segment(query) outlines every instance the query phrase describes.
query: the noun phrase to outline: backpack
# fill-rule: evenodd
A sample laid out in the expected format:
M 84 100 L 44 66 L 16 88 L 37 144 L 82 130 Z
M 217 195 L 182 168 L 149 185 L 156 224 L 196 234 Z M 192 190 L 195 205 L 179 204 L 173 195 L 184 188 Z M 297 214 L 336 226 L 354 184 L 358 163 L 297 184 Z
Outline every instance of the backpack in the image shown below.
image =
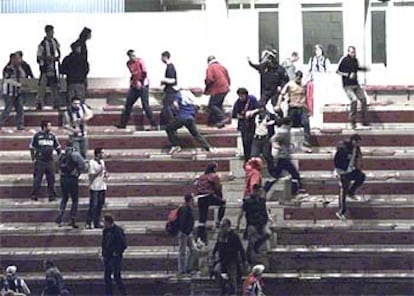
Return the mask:
M 179 212 L 180 208 L 177 208 L 170 211 L 167 218 L 167 222 L 165 227 L 168 234 L 174 236 L 178 234 L 179 228 Z
M 75 169 L 77 164 L 76 163 L 73 159 L 71 155 L 71 153 L 62 153 L 59 158 L 59 168 L 62 174 L 66 175 L 70 175 L 74 169 Z

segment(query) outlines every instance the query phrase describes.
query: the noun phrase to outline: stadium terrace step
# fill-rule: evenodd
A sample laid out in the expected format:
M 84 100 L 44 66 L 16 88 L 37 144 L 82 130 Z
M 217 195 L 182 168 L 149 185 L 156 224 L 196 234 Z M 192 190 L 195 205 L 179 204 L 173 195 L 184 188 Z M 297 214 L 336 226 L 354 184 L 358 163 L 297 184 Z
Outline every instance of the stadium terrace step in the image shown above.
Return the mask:
M 87 248 L 72 247 L 60 248 L 19 248 L 13 249 L 9 248 L 5 249 L 0 249 L 0 254 L 3 266 L 16 265 L 21 273 L 37 272 L 43 270 L 43 260 L 46 258 L 53 260 L 56 265 L 62 270 L 67 270 L 73 272 L 102 272 L 104 268 L 100 255 L 100 250 L 98 246 Z M 177 258 L 178 252 L 175 247 L 159 246 L 152 246 L 150 247 L 128 247 L 123 256 L 122 269 L 125 271 L 177 271 Z M 73 260 L 75 255 L 77 260 Z
M 264 291 L 265 295 L 288 295 L 292 296 L 315 295 L 322 295 L 326 296 L 339 295 L 410 295 L 414 288 L 412 283 L 414 276 L 411 272 L 401 271 L 389 272 L 385 271 L 376 273 L 370 272 L 359 273 L 341 272 L 334 273 L 330 272 L 291 272 L 269 273 L 265 271 L 263 277 L 264 283 Z M 192 278 L 193 295 L 214 296 L 218 295 L 216 290 L 214 290 L 214 283 L 205 278 Z M 204 295 L 204 291 L 212 291 Z
M 414 123 L 414 109 L 412 106 L 390 105 L 385 106 L 368 106 L 368 121 L 374 123 Z M 324 107 L 323 114 L 323 123 L 349 123 L 349 105 L 341 105 L 329 106 L 329 105 Z M 357 112 L 357 122 L 362 122 L 361 112 Z
M 312 227 L 311 225 L 308 227 L 298 228 L 294 229 L 273 227 L 273 232 L 276 233 L 278 245 L 303 245 L 308 246 L 313 245 L 317 246 L 354 245 L 405 245 L 414 245 L 414 229 L 411 230 L 389 229 L 378 230 L 373 227 L 370 229 L 363 230 L 328 227 Z
M 135 160 L 131 159 L 123 160 L 107 159 L 105 163 L 108 171 L 111 173 L 156 173 L 189 172 L 195 172 L 202 173 L 211 161 L 212 160 L 195 160 L 190 162 L 184 159 L 170 159 L 164 160 L 142 159 Z M 27 174 L 33 172 L 33 163 L 29 161 L 0 161 L 0 172 L 3 174 Z M 222 172 L 230 170 L 230 160 L 217 160 L 218 165 L 218 171 Z
M 108 212 L 114 215 L 115 219 L 119 221 L 165 221 L 168 214 L 172 209 L 176 208 L 176 206 L 170 205 L 130 205 L 126 206 L 115 206 L 102 209 L 104 214 Z M 58 206 L 56 209 L 44 208 L 28 208 L 21 207 L 13 209 L 6 209 L 4 208 L 0 209 L 0 223 L 26 222 L 28 223 L 53 222 L 57 216 L 58 212 Z M 77 213 L 76 220 L 79 221 L 86 221 L 87 209 L 85 208 L 80 208 Z M 70 205 L 68 205 L 64 217 L 64 221 L 70 221 L 69 215 Z M 209 219 L 213 219 L 213 208 L 209 212 Z M 195 216 L 198 220 L 198 210 L 195 208 Z
M 27 111 L 24 116 L 25 126 L 30 126 L 39 127 L 41 120 L 50 120 L 53 126 L 62 126 L 64 111 Z M 111 111 L 109 110 L 105 111 L 93 110 L 94 115 L 92 119 L 88 121 L 88 126 L 108 126 L 120 122 L 120 119 L 122 110 L 116 111 Z M 145 125 L 151 125 L 142 109 L 134 109 L 129 120 L 129 124 L 142 128 Z M 208 113 L 204 112 L 201 112 L 196 114 L 196 124 L 208 124 Z M 10 127 L 16 126 L 15 120 L 15 116 L 11 115 L 5 123 L 5 126 Z M 160 111 L 153 111 L 154 118 L 157 123 L 160 122 Z M 229 119 L 228 123 L 231 123 L 231 113 L 226 113 Z
M 170 145 L 165 133 L 160 131 L 155 133 L 136 133 L 132 135 L 95 135 L 89 136 L 89 147 L 101 147 L 105 149 L 160 149 L 169 147 Z M 27 135 L 23 136 L 11 136 L 2 136 L 2 140 L 0 142 L 0 150 L 27 150 L 32 136 Z M 206 138 L 210 145 L 214 147 L 225 147 L 229 148 L 233 147 L 237 147 L 237 134 L 224 134 L 218 135 L 219 131 L 214 135 L 206 135 Z M 179 145 L 185 148 L 201 148 L 200 144 L 189 134 L 182 134 L 179 138 Z
M 347 208 L 346 218 L 350 220 L 362 219 L 365 220 L 375 219 L 392 220 L 414 219 L 414 205 L 388 206 L 380 206 L 360 205 L 353 205 L 349 204 Z M 284 220 L 336 220 L 335 212 L 339 209 L 336 207 L 324 207 L 314 204 L 314 207 L 285 207 L 283 211 L 284 213 Z
M 271 272 L 306 271 L 317 271 L 321 272 L 334 271 L 342 272 L 343 271 L 352 271 L 356 272 L 365 271 L 378 271 L 405 270 L 409 272 L 414 268 L 414 248 L 407 246 L 396 246 L 396 245 L 384 247 L 376 245 L 375 246 L 323 247 L 315 247 L 293 246 L 273 248 L 269 254 L 269 268 Z

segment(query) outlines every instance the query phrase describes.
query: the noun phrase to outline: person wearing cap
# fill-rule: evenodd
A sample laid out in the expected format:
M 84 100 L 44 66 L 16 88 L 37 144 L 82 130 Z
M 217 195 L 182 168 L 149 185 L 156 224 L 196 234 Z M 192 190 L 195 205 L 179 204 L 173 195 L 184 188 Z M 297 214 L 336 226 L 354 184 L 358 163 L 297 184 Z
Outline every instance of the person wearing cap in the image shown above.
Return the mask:
M 246 115 L 248 111 L 257 109 L 259 107 L 259 103 L 255 96 L 249 94 L 247 89 L 242 87 L 237 90 L 238 99 L 234 102 L 232 113 L 232 118 L 238 119 L 238 123 L 237 128 L 240 131 L 243 145 L 243 150 L 245 163 L 250 158 L 254 133 L 255 131 L 255 123 L 253 117 L 247 117 Z
M 229 280 L 230 288 L 227 292 L 231 295 L 238 295 L 238 284 L 240 280 L 242 265 L 243 267 L 247 266 L 247 259 L 246 254 L 241 242 L 240 238 L 236 232 L 231 229 L 231 221 L 225 217 L 222 222 L 220 230 L 217 236 L 217 240 L 212 253 L 212 257 L 214 264 L 213 269 L 213 273 L 221 289 L 222 294 L 226 292 L 226 283 L 222 275 L 223 271 L 227 273 Z M 218 260 L 216 260 L 216 253 L 218 253 Z
M 146 115 L 150 122 L 151 130 L 157 130 L 157 125 L 152 110 L 149 104 L 149 81 L 146 67 L 142 58 L 137 57 L 134 50 L 131 49 L 127 51 L 128 59 L 127 66 L 131 74 L 130 83 L 130 87 L 128 92 L 124 109 L 121 116 L 120 123 L 115 125 L 118 128 L 125 128 L 129 120 L 130 115 L 132 111 L 133 106 L 139 97 L 141 100 L 142 106 Z
M 261 85 L 261 95 L 260 102 L 265 105 L 270 99 L 273 106 L 276 106 L 279 93 L 283 86 L 289 81 L 289 77 L 286 71 L 279 63 L 276 50 L 270 50 L 265 56 L 262 60 L 260 64 L 255 64 L 251 62 L 250 58 L 248 58 L 249 65 L 258 71 L 260 75 Z
M 60 70 L 61 74 L 66 74 L 67 92 L 67 103 L 69 104 L 70 100 L 75 96 L 80 98 L 82 103 L 85 103 L 86 91 L 86 86 L 87 75 L 89 71 L 89 65 L 87 61 L 81 54 L 81 45 L 75 42 L 71 44 L 71 48 L 72 52 L 67 56 L 63 59 Z
M 27 296 L 31 294 L 31 292 L 28 286 L 24 280 L 17 275 L 17 267 L 13 265 L 6 267 L 6 278 L 3 284 L 3 289 L 6 291 L 12 291 L 16 293 L 20 293 L 17 295 L 25 295 Z
M 172 106 L 175 111 L 176 115 L 171 121 L 167 124 L 166 131 L 168 138 L 171 147 L 168 153 L 173 154 L 177 153 L 181 151 L 181 147 L 179 146 L 178 139 L 177 130 L 182 127 L 185 126 L 190 133 L 198 143 L 202 146 L 204 150 L 212 152 L 215 150 L 200 133 L 196 126 L 195 117 L 197 112 L 197 108 L 194 101 L 194 97 L 191 92 L 187 90 L 183 90 L 177 87 L 174 87 L 177 91 L 173 100 Z
M 220 223 L 224 216 L 226 207 L 226 202 L 223 198 L 222 191 L 222 186 L 220 178 L 217 172 L 218 166 L 217 162 L 212 162 L 208 164 L 208 165 L 203 175 L 198 178 L 196 185 L 196 193 L 198 197 L 199 221 L 197 232 L 197 238 L 200 238 L 206 245 L 208 241 L 206 228 L 206 224 L 208 215 L 208 210 L 210 206 L 218 206 L 219 208 L 216 223 L 217 229 L 220 225 Z
M 214 56 L 209 56 L 207 59 L 208 66 L 207 68 L 205 82 L 205 88 L 204 93 L 210 96 L 208 107 L 210 111 L 208 123 L 212 125 L 216 125 L 219 129 L 220 128 L 224 127 L 228 120 L 223 109 L 223 103 L 226 96 L 230 89 L 230 78 L 227 69 L 222 65 L 218 62 Z
M 366 175 L 361 171 L 362 163 L 362 154 L 360 146 L 361 138 L 358 134 L 353 134 L 350 139 L 342 142 L 337 146 L 337 150 L 334 157 L 335 173 L 339 175 L 341 187 L 341 191 L 339 197 L 339 209 L 336 213 L 337 218 L 341 220 L 345 220 L 346 206 L 346 197 L 356 200 L 359 200 L 355 195 L 356 190 L 364 183 Z
M 262 275 L 265 269 L 264 265 L 259 264 L 253 267 L 251 272 L 245 280 L 243 284 L 243 296 L 265 296 L 264 292 L 263 291 L 264 283 L 263 285 Z

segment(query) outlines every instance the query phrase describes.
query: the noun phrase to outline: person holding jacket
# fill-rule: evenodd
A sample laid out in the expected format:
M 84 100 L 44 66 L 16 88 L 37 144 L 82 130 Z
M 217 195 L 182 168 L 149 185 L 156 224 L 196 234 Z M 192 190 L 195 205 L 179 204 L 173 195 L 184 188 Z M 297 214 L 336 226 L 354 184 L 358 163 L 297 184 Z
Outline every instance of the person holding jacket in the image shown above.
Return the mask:
M 105 291 L 105 295 L 109 296 L 113 295 L 112 286 L 112 281 L 111 277 L 113 273 L 115 282 L 121 295 L 126 295 L 126 289 L 123 283 L 121 276 L 121 264 L 124 252 L 127 247 L 127 243 L 125 234 L 123 229 L 119 226 L 115 224 L 113 216 L 106 214 L 104 217 L 104 225 L 102 241 L 102 256 L 104 264 L 105 272 L 104 270 Z
M 210 97 L 208 105 L 210 112 L 209 116 L 208 123 L 212 125 L 215 125 L 219 128 L 223 128 L 228 120 L 223 109 L 223 103 L 226 96 L 230 89 L 230 78 L 227 69 L 222 65 L 218 62 L 214 56 L 209 56 L 207 60 L 208 65 L 206 74 L 205 83 L 205 89 L 204 93 L 211 96 Z
M 336 213 L 337 218 L 341 220 L 345 220 L 346 206 L 346 197 L 356 200 L 355 191 L 365 182 L 365 174 L 361 171 L 362 161 L 362 154 L 360 146 L 361 138 L 358 134 L 353 134 L 349 140 L 342 141 L 338 146 L 334 157 L 335 171 L 340 176 L 341 190 L 339 198 L 339 209 Z M 353 180 L 353 184 L 351 184 Z

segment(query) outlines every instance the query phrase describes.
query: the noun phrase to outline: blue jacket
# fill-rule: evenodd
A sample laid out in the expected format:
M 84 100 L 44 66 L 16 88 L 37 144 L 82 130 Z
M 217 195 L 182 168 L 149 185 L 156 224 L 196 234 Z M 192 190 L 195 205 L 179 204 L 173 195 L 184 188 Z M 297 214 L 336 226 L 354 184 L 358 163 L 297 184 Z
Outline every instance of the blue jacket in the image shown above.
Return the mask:
M 242 102 L 239 97 L 236 101 L 233 106 L 232 115 L 233 118 L 239 118 L 236 116 L 240 114 L 245 116 L 245 112 L 251 110 L 257 109 L 259 107 L 259 103 L 255 96 L 251 95 L 248 95 L 246 102 Z M 238 130 L 241 131 L 245 131 L 249 130 L 254 131 L 255 126 L 254 119 L 255 118 L 250 118 L 249 120 L 241 119 L 238 120 Z

